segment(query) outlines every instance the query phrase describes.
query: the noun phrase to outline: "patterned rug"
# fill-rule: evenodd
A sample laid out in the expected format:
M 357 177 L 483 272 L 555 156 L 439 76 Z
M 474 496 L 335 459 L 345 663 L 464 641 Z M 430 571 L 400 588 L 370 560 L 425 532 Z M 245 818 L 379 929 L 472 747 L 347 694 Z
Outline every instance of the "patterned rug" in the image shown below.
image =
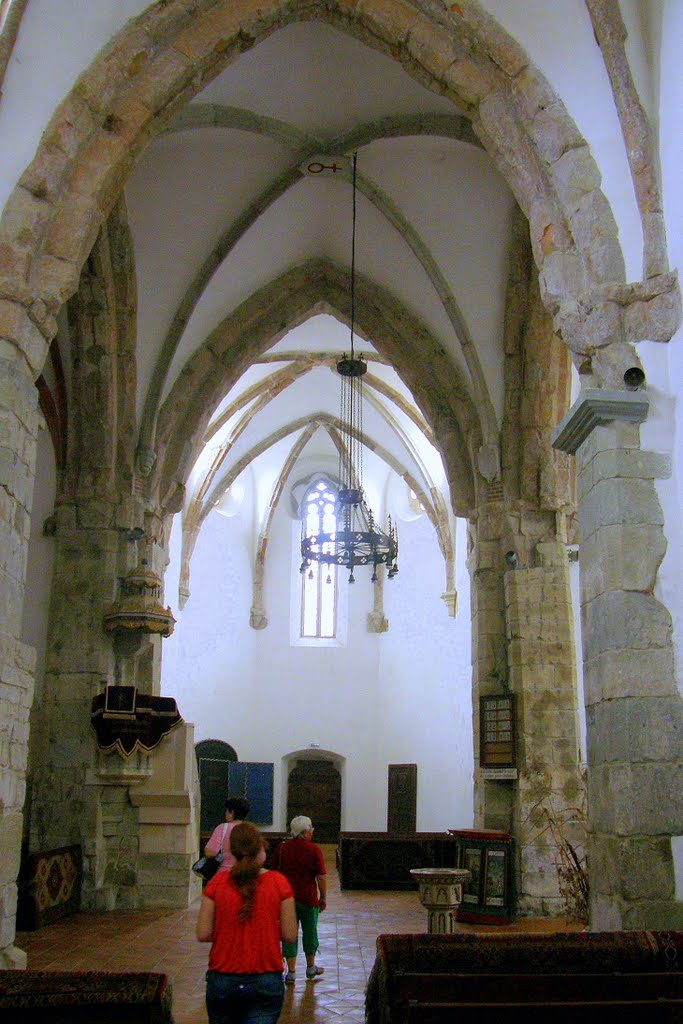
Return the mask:
M 37 853 L 23 855 L 19 881 L 18 908 L 18 929 L 23 930 L 32 930 L 43 926 L 67 914 L 74 913 L 80 908 L 80 901 L 83 872 L 82 863 L 82 850 L 80 845 L 72 845 Z
M 387 971 L 450 971 L 488 973 L 505 972 L 543 973 L 600 971 L 604 972 L 683 971 L 683 932 L 629 931 L 625 932 L 592 932 L 556 933 L 551 936 L 538 934 L 382 935 L 377 940 L 378 957 Z
M 168 976 L 164 974 L 124 972 L 120 973 L 2 970 L 0 974 L 0 1019 L 4 1023 L 24 1021 L 67 1022 L 113 1022 L 161 1024 L 172 1024 L 173 1019 L 171 1010 L 172 996 Z

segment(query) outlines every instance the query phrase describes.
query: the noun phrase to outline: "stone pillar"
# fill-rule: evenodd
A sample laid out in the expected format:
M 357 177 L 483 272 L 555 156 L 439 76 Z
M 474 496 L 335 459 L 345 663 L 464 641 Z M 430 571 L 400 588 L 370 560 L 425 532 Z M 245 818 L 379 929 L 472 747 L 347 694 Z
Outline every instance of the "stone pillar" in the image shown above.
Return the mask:
M 515 500 L 485 504 L 470 529 L 471 550 L 468 562 L 472 579 L 472 637 L 475 782 L 475 828 L 510 832 L 515 838 L 519 853 L 517 867 L 518 911 L 528 914 L 555 914 L 565 911 L 557 870 L 558 842 L 567 838 L 583 853 L 585 840 L 582 812 L 584 787 L 579 767 L 578 708 L 572 604 L 562 515 L 551 512 L 532 512 Z M 516 723 L 517 743 L 516 764 L 508 768 L 488 768 L 480 763 L 479 697 L 512 694 L 517 700 Z
M 0 357 L 0 643 L 2 650 L 0 664 L 0 968 L 26 967 L 26 955 L 14 946 L 17 893 L 16 883 L 20 861 L 28 750 L 29 713 L 33 699 L 35 652 L 20 640 L 30 513 L 35 472 L 36 442 L 39 421 L 38 394 L 33 382 L 17 360 Z
M 106 794 L 107 807 L 100 806 L 104 790 L 85 789 L 86 777 L 97 765 L 97 748 L 90 722 L 91 699 L 113 678 L 114 654 L 111 641 L 103 629 L 104 611 L 115 595 L 120 537 L 114 526 L 115 507 L 102 500 L 58 505 L 56 511 L 55 557 L 42 699 L 32 715 L 32 791 L 29 839 L 32 852 L 76 842 L 82 843 L 84 856 L 83 907 L 99 907 L 96 891 L 103 885 L 108 851 L 120 833 L 128 843 L 131 835 L 131 821 L 124 818 L 125 790 L 121 789 L 115 826 L 111 791 Z
M 507 649 L 502 556 L 500 539 L 503 527 L 503 507 L 491 504 L 480 511 L 476 520 L 470 523 L 468 566 L 471 578 L 472 648 L 474 728 L 474 826 L 479 829 L 512 830 L 512 790 L 509 784 L 502 785 L 484 780 L 481 775 L 479 761 L 480 740 L 479 697 L 493 693 L 504 692 L 508 685 Z
M 683 904 L 676 902 L 672 840 L 683 833 L 683 705 L 675 681 L 670 614 L 654 593 L 657 572 L 666 547 L 662 513 L 654 485 L 655 478 L 669 474 L 666 457 L 640 450 L 638 423 L 646 417 L 648 404 L 644 393 L 598 391 L 586 390 L 555 432 L 555 445 L 577 455 L 580 505 L 582 624 L 588 744 L 588 805 L 592 929 L 683 928 Z
M 506 614 L 509 646 L 510 691 L 517 695 L 517 733 L 519 776 L 515 804 L 514 834 L 518 837 L 519 877 L 518 912 L 533 915 L 560 915 L 568 911 L 557 869 L 558 847 L 569 842 L 581 858 L 585 853 L 585 788 L 579 767 L 578 703 L 574 630 L 566 546 L 559 542 L 538 544 L 541 566 L 510 568 L 505 573 Z
M 197 855 L 195 812 L 192 783 L 194 748 L 179 743 L 175 732 L 149 756 L 134 754 L 129 758 L 99 750 L 90 724 L 91 702 L 107 682 L 136 686 L 141 693 L 158 693 L 160 636 L 150 637 L 142 630 L 123 631 L 112 638 L 104 630 L 104 616 L 117 594 L 118 569 L 137 562 L 137 542 L 129 540 L 131 531 L 115 524 L 123 512 L 104 497 L 94 502 L 82 498 L 58 507 L 53 595 L 42 700 L 35 713 L 30 834 L 32 851 L 81 842 L 84 856 L 83 909 L 130 909 L 142 905 L 185 906 L 197 895 L 190 866 Z M 186 737 L 186 726 L 176 734 Z

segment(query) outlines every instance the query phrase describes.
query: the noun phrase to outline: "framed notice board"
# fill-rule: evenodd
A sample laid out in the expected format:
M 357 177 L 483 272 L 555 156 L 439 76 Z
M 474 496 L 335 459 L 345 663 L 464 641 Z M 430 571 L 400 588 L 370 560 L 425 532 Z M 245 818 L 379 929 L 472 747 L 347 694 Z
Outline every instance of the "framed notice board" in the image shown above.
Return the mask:
M 516 744 L 515 739 L 516 723 L 514 695 L 508 694 L 482 696 L 480 700 L 480 763 L 482 767 L 514 767 L 516 762 Z

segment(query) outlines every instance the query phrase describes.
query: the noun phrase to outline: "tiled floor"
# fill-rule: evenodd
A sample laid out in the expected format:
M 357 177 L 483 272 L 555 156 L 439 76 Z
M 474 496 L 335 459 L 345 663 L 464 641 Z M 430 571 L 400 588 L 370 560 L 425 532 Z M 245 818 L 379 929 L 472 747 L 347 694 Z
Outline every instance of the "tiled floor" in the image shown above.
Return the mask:
M 195 941 L 197 906 L 182 911 L 148 910 L 138 912 L 84 913 L 66 918 L 33 933 L 18 933 L 16 945 L 27 951 L 29 969 L 158 971 L 167 973 L 172 981 L 175 1024 L 205 1024 L 204 981 L 209 946 Z M 317 960 L 326 972 L 317 983 L 304 981 L 304 960 L 301 955 L 294 987 L 288 986 L 280 1024 L 318 1024 L 323 1021 L 338 1024 L 362 1024 L 364 1017 L 364 987 L 374 959 L 376 935 L 386 932 L 426 932 L 426 912 L 420 905 L 415 892 L 385 893 L 340 891 L 331 847 L 325 849 L 329 872 L 328 907 L 320 917 L 319 932 L 321 945 Z M 572 926 L 557 920 L 524 919 L 506 926 L 461 925 L 464 931 L 551 931 Z

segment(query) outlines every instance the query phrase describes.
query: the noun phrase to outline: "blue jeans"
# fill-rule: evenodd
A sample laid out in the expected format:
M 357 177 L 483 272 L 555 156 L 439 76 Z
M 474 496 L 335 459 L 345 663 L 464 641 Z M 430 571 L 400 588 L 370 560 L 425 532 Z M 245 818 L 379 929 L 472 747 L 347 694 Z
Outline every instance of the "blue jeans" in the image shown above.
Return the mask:
M 284 998 L 284 984 L 281 972 L 257 974 L 230 974 L 213 971 L 207 971 L 206 1002 L 209 1024 L 276 1024 L 281 1010 Z

